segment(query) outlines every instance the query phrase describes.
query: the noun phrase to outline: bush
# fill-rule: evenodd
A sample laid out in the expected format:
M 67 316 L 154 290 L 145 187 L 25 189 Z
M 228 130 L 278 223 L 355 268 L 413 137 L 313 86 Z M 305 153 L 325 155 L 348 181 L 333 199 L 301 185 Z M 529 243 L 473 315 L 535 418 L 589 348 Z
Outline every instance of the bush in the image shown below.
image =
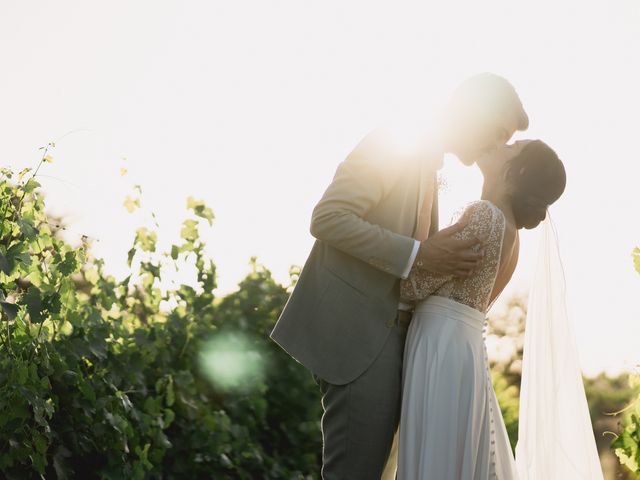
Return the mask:
M 234 293 L 215 299 L 216 275 L 214 263 L 206 257 L 199 231 L 202 222 L 213 223 L 213 213 L 201 202 L 188 199 L 189 216 L 183 223 L 180 242 L 168 252 L 156 253 L 156 231 L 139 228 L 129 252 L 130 275 L 119 281 L 104 272 L 104 261 L 92 258 L 87 241 L 76 249 L 59 238 L 46 215 L 36 179 L 38 168 L 49 159 L 46 148 L 41 162 L 33 174 L 28 168 L 16 175 L 9 169 L 1 169 L 0 204 L 2 215 L 0 245 L 0 470 L 6 479 L 36 478 L 196 478 L 235 479 L 316 478 L 321 450 L 319 393 L 311 375 L 266 338 L 287 298 L 287 289 L 274 281 L 269 272 L 252 261 L 253 270 Z M 176 269 L 192 263 L 196 272 L 193 282 L 165 291 L 160 284 L 166 268 Z M 254 365 L 231 383 L 211 382 L 237 370 L 238 364 Z
M 622 430 L 612 443 L 611 447 L 621 463 L 629 470 L 634 473 L 640 474 L 640 393 L 624 410 L 625 415 L 622 424 Z M 636 271 L 640 274 L 640 248 L 635 248 L 633 252 L 633 260 Z M 630 387 L 637 389 L 640 384 L 640 375 L 632 375 L 629 380 Z

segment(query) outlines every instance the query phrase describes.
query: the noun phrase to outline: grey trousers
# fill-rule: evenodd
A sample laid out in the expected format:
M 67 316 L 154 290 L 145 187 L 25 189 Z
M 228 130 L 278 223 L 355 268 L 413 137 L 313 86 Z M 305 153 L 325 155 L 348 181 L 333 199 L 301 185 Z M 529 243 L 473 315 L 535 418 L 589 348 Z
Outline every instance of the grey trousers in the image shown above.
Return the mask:
M 371 366 L 359 377 L 349 384 L 336 386 L 314 376 L 322 393 L 322 404 L 324 412 L 321 423 L 323 438 L 323 455 L 322 478 L 326 480 L 376 480 L 380 478 L 391 449 L 394 435 L 398 426 L 400 413 L 402 381 L 402 363 L 407 326 L 394 325 L 380 354 Z

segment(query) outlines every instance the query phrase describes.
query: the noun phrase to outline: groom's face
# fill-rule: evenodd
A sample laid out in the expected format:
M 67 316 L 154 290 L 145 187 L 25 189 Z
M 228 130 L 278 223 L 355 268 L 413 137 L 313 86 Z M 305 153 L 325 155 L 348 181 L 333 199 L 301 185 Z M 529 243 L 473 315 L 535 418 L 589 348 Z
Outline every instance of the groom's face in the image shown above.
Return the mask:
M 516 126 L 506 122 L 500 123 L 476 122 L 470 125 L 460 133 L 460 140 L 455 151 L 451 152 L 456 154 L 462 163 L 468 166 L 472 165 L 481 157 L 493 152 L 507 142 L 516 131 Z

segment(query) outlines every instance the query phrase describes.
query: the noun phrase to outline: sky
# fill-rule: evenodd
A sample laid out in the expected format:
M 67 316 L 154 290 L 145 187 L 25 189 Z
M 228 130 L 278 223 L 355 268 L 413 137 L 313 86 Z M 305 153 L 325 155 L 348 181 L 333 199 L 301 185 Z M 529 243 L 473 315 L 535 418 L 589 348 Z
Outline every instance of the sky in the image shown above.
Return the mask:
M 290 265 L 302 265 L 314 241 L 309 232 L 310 213 L 333 176 L 336 166 L 368 131 L 382 124 L 420 126 L 436 113 L 456 85 L 470 75 L 488 70 L 509 78 L 519 93 L 531 120 L 530 128 L 513 138 L 542 138 L 555 149 L 567 168 L 568 182 L 564 196 L 552 208 L 567 276 L 567 301 L 585 373 L 628 371 L 640 362 L 640 276 L 632 269 L 631 250 L 640 244 L 639 199 L 640 163 L 637 146 L 640 105 L 640 0 L 562 1 L 409 2 L 276 0 L 244 1 L 0 1 L 0 164 L 17 169 L 38 164 L 40 146 L 55 140 L 54 163 L 43 167 L 40 177 L 50 213 L 64 217 L 69 241 L 77 243 L 83 233 L 94 239 L 94 254 L 106 258 L 108 270 L 119 276 L 126 270 L 126 254 L 138 226 L 152 226 L 151 211 L 158 217 L 161 248 L 178 240 L 188 195 L 206 201 L 216 214 L 215 225 L 203 232 L 210 254 L 218 266 L 220 294 L 231 291 L 249 270 L 249 257 L 254 256 L 285 283 Z M 477 169 L 463 167 L 449 156 L 441 173 L 448 183 L 441 200 L 441 224 L 461 205 L 480 196 L 481 178 Z M 495 308 L 512 294 L 526 294 L 535 260 L 537 231 L 522 233 L 522 251 L 515 277 Z M 142 187 L 142 208 L 130 215 L 122 204 L 136 183 Z

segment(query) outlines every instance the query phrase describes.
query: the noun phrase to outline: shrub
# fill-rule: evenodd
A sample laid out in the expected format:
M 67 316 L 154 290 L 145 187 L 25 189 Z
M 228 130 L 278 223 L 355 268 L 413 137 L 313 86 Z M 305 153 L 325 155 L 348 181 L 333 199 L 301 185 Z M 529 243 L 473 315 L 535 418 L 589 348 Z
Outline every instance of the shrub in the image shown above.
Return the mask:
M 215 216 L 204 203 L 188 198 L 189 217 L 183 223 L 180 241 L 167 252 L 157 253 L 155 230 L 139 228 L 128 256 L 131 273 L 121 280 L 105 273 L 103 260 L 92 258 L 88 241 L 75 248 L 56 236 L 56 228 L 46 214 L 36 177 L 39 167 L 48 161 L 48 146 L 36 171 L 26 169 L 16 175 L 7 168 L 1 170 L 0 209 L 2 216 L 0 251 L 0 470 L 5 478 L 166 478 L 252 479 L 257 478 L 315 478 L 319 469 L 320 440 L 319 423 L 320 413 L 319 394 L 310 374 L 266 338 L 288 296 L 287 289 L 273 280 L 269 271 L 252 262 L 252 271 L 235 292 L 215 299 L 216 278 L 215 265 L 205 254 L 199 231 L 204 221 L 211 225 Z M 211 355 L 214 342 L 234 359 L 255 364 L 233 386 L 211 381 L 211 366 L 218 372 L 233 371 L 238 366 Z M 189 264 L 196 267 L 192 281 L 170 289 L 162 288 L 163 273 Z

